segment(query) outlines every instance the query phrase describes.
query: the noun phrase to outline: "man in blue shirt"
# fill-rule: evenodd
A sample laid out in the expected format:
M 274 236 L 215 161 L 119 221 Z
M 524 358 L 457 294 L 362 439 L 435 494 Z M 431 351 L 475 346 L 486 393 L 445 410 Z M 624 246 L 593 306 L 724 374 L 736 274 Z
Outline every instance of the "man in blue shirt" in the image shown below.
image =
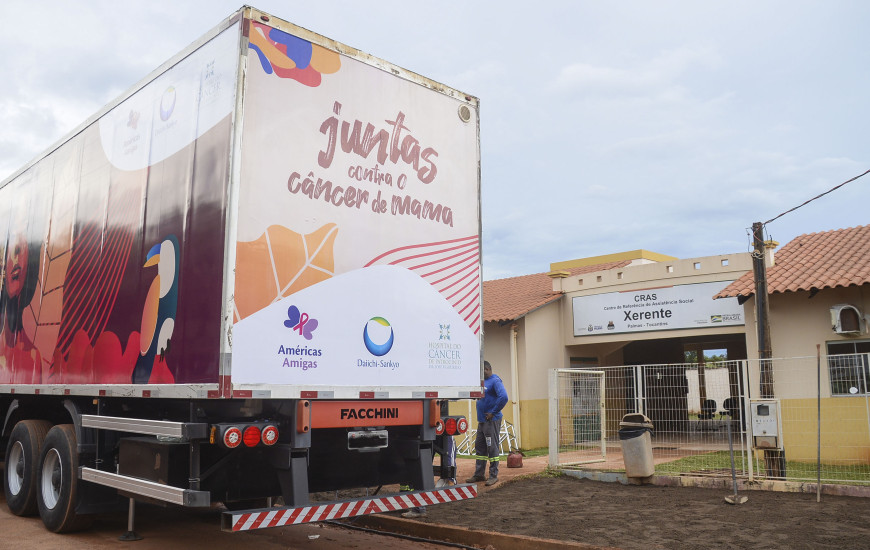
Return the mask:
M 477 402 L 478 427 L 475 442 L 475 452 L 478 457 L 487 457 L 489 462 L 489 479 L 485 477 L 487 459 L 478 458 L 476 462 L 475 473 L 471 478 L 466 479 L 467 483 L 486 481 L 485 486 L 491 486 L 498 482 L 498 475 L 500 448 L 499 439 L 503 415 L 501 411 L 508 401 L 508 396 L 502 381 L 499 376 L 492 373 L 492 367 L 488 361 L 484 361 L 484 395 Z

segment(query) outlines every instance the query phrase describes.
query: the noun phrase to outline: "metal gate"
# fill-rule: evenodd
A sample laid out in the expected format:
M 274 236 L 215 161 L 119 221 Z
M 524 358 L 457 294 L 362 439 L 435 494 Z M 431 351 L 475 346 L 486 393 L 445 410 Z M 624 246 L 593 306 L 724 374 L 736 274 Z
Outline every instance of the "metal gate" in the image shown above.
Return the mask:
M 555 467 L 619 470 L 624 467 L 619 439 L 619 422 L 625 414 L 641 413 L 650 418 L 655 426 L 651 445 L 658 474 L 730 476 L 729 443 L 728 432 L 731 432 L 738 476 L 751 476 L 753 467 L 750 460 L 746 419 L 749 407 L 747 362 L 730 361 L 704 365 L 692 364 L 659 364 L 597 367 L 593 369 L 557 369 L 550 371 L 550 466 Z
M 554 369 L 549 372 L 549 393 L 550 397 L 549 414 L 549 461 L 551 465 L 560 467 L 606 461 L 606 439 L 605 372 L 596 370 L 570 369 Z

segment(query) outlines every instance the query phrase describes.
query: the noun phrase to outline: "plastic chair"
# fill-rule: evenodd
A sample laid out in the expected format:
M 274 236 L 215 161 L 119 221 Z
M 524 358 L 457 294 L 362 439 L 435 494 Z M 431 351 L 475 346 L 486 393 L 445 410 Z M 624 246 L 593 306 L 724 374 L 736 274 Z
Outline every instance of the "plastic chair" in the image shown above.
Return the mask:
M 715 417 L 718 407 L 716 401 L 711 399 L 705 399 L 702 404 L 701 411 L 698 415 L 698 420 L 697 429 L 701 430 L 702 425 L 706 420 L 709 425 Z

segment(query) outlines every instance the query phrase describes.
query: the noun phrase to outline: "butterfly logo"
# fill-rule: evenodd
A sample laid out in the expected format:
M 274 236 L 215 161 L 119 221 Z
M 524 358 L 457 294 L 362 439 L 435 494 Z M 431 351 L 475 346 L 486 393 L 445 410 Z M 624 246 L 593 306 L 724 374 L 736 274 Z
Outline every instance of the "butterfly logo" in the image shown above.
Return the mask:
M 288 319 L 284 321 L 284 326 L 296 331 L 307 340 L 312 340 L 314 331 L 318 325 L 318 321 L 310 317 L 307 313 L 301 312 L 295 305 L 291 305 L 287 310 Z
M 135 130 L 137 129 L 140 113 L 137 111 L 132 110 L 129 112 L 127 126 Z
M 450 324 L 439 324 L 440 332 L 439 339 L 444 340 L 450 340 Z

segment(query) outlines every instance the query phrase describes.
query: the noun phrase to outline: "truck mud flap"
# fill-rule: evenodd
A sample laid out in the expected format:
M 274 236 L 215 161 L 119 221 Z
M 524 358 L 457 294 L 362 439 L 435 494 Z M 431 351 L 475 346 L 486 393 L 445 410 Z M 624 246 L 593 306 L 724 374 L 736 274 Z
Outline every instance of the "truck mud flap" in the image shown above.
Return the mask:
M 426 491 L 405 492 L 340 501 L 323 502 L 301 506 L 269 508 L 227 512 L 223 513 L 221 522 L 223 531 L 236 532 L 353 517 L 393 511 L 470 499 L 477 496 L 477 484 L 463 484 Z

